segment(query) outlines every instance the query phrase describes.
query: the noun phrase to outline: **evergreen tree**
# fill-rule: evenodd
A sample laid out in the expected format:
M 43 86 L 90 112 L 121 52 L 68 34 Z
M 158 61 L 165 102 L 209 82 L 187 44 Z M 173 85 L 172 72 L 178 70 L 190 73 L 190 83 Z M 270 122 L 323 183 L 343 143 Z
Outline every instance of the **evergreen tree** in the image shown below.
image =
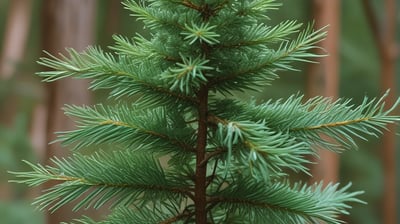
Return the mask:
M 110 97 L 116 100 L 115 105 L 77 106 L 66 106 L 65 114 L 76 119 L 77 129 L 60 133 L 58 140 L 64 145 L 72 147 L 74 154 L 69 158 L 52 158 L 53 166 L 27 163 L 33 168 L 30 172 L 14 172 L 18 179 L 14 181 L 34 186 L 56 180 L 58 184 L 46 191 L 33 202 L 42 209 L 53 211 L 68 203 L 75 203 L 75 210 L 93 207 L 112 206 L 112 213 L 99 223 L 276 223 L 280 224 L 317 223 L 341 223 L 339 216 L 348 213 L 349 203 L 363 203 L 357 198 L 362 191 L 349 192 L 350 184 L 341 187 L 333 182 L 324 187 L 321 182 L 309 186 L 305 183 L 289 181 L 291 171 L 308 174 L 309 156 L 316 155 L 315 148 L 320 147 L 339 152 L 355 146 L 355 139 L 380 134 L 387 123 L 398 121 L 400 117 L 390 115 L 399 102 L 390 109 L 384 110 L 384 99 L 365 99 L 361 105 L 353 106 L 350 100 L 341 99 L 334 101 L 328 98 L 318 97 L 306 100 L 300 95 L 294 95 L 285 100 L 269 101 L 261 103 L 254 101 L 246 102 L 235 98 L 235 93 L 263 89 L 284 70 L 296 70 L 292 62 L 311 62 L 318 55 L 311 52 L 326 35 L 324 30 L 313 30 L 312 24 L 305 27 L 295 21 L 285 21 L 274 26 L 265 24 L 269 10 L 277 9 L 279 5 L 275 0 L 157 0 L 140 1 L 128 0 L 123 3 L 152 32 L 149 38 L 138 35 L 132 39 L 115 35 L 115 45 L 111 47 L 111 54 L 93 46 L 80 53 L 70 48 L 68 56 L 40 58 L 39 64 L 55 70 L 38 73 L 48 82 L 67 77 L 91 79 L 91 89 L 110 89 Z M 86 216 L 75 223 L 97 223 Z M 321 134 L 328 136 L 332 141 L 320 138 Z M 88 148 L 96 150 L 91 155 Z

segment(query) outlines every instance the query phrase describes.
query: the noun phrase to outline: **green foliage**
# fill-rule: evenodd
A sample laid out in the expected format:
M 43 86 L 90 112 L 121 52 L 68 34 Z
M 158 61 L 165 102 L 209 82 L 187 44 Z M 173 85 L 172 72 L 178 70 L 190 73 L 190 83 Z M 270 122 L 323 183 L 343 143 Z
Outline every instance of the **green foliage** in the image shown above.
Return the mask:
M 384 109 L 384 98 L 365 100 L 358 106 L 353 106 L 350 101 L 342 99 L 335 101 L 321 97 L 305 100 L 301 95 L 293 95 L 286 100 L 270 101 L 261 104 L 233 99 L 237 91 L 260 90 L 277 78 L 280 71 L 296 70 L 292 62 L 312 62 L 313 58 L 321 56 L 311 52 L 326 35 L 324 29 L 315 31 L 312 24 L 304 27 L 295 21 L 285 21 L 275 26 L 269 26 L 264 23 L 269 11 L 280 6 L 273 0 L 161 0 L 137 1 L 130 0 L 123 3 L 151 32 L 150 39 L 139 35 L 131 39 L 121 36 L 114 36 L 115 43 L 110 54 L 94 46 L 81 53 L 70 48 L 67 56 L 41 58 L 39 64 L 55 70 L 37 73 L 48 82 L 68 77 L 91 79 L 91 89 L 110 89 L 110 97 L 118 101 L 114 106 L 102 105 L 90 106 L 67 106 L 64 113 L 76 119 L 77 130 L 60 132 L 58 141 L 74 150 L 75 154 L 69 158 L 53 158 L 53 166 L 28 163 L 33 171 L 12 172 L 17 178 L 16 182 L 36 186 L 55 179 L 58 183 L 36 199 L 35 204 L 41 208 L 53 211 L 68 203 L 75 203 L 74 209 L 109 206 L 114 210 L 103 222 L 96 222 L 86 217 L 72 222 L 79 223 L 194 223 L 201 214 L 211 223 L 317 223 L 321 221 L 340 224 L 339 215 L 348 214 L 349 203 L 362 203 L 357 197 L 363 191 L 349 192 L 350 184 L 340 188 L 338 184 L 317 184 L 291 183 L 287 170 L 308 173 L 309 155 L 315 155 L 314 147 L 323 147 L 336 152 L 355 147 L 355 139 L 379 135 L 386 124 L 400 120 L 399 116 L 390 115 L 400 102 L 388 110 Z M 199 189 L 198 180 L 201 175 L 205 175 L 205 195 Z M 205 199 L 204 214 L 199 213 L 201 196 Z M 89 156 L 86 150 L 90 147 L 96 147 L 96 152 Z M 331 137 L 334 142 L 319 138 L 321 134 Z M 161 161 L 168 161 L 164 166 Z
M 45 221 L 45 217 L 41 214 L 36 211 L 27 200 L 15 200 L 11 202 L 9 201 L 3 201 L 3 199 L 0 203 L 0 214 L 2 218 L 2 223 L 9 224 L 19 224 L 23 223 L 38 224 L 43 224 Z
M 351 100 L 340 99 L 334 102 L 330 98 L 316 97 L 308 100 L 304 102 L 303 96 L 294 95 L 285 100 L 271 101 L 261 104 L 250 103 L 246 104 L 236 100 L 223 99 L 215 102 L 211 108 L 212 113 L 230 120 L 250 120 L 254 122 L 262 121 L 268 124 L 273 130 L 277 130 L 302 141 L 310 145 L 320 146 L 331 150 L 338 151 L 357 147 L 353 136 L 366 140 L 365 135 L 371 135 L 376 136 L 381 133 L 381 129 L 384 129 L 386 124 L 399 117 L 390 115 L 399 103 L 399 101 L 391 108 L 385 111 L 384 108 L 384 100 L 388 92 L 384 96 L 379 99 L 375 99 L 369 100 L 366 96 L 360 105 L 356 107 L 351 104 Z M 319 134 L 324 134 L 335 140 L 335 142 L 328 142 L 323 139 L 319 138 Z
M 180 204 L 182 196 L 186 194 L 186 189 L 190 186 L 178 185 L 175 175 L 165 173 L 157 160 L 153 159 L 151 155 L 129 151 L 119 151 L 108 154 L 101 152 L 91 156 L 83 156 L 78 154 L 68 159 L 59 159 L 55 158 L 51 161 L 58 167 L 45 167 L 41 165 L 35 165 L 28 163 L 32 168 L 33 171 L 15 175 L 24 179 L 24 182 L 31 186 L 37 186 L 49 180 L 54 180 L 63 181 L 64 183 L 53 187 L 34 202 L 42 208 L 48 208 L 53 211 L 66 204 L 77 199 L 85 193 L 91 192 L 73 208 L 75 210 L 85 207 L 90 207 L 99 208 L 112 199 L 113 199 L 112 206 L 120 205 L 125 206 L 135 203 L 143 204 L 163 202 L 163 203 Z M 58 202 L 53 204 L 54 200 Z

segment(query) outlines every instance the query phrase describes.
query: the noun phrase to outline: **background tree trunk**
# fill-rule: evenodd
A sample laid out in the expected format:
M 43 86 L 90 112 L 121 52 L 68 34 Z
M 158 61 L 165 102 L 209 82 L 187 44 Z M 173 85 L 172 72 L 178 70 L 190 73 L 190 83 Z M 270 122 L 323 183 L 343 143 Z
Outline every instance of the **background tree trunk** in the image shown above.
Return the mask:
M 106 33 L 110 36 L 107 38 L 111 38 L 111 36 L 117 33 L 120 29 L 120 20 L 122 5 L 120 0 L 111 0 L 107 1 L 108 4 L 106 16 L 107 23 L 106 24 Z
M 314 64 L 310 65 L 307 80 L 307 93 L 308 97 L 311 97 L 319 95 L 330 97 L 334 99 L 338 97 L 339 73 L 339 62 L 338 47 L 340 32 L 340 0 L 313 0 L 313 11 L 316 29 L 329 25 L 328 30 L 328 37 L 318 45 L 327 51 L 325 52 L 319 52 L 323 54 L 329 53 L 327 57 L 320 58 L 319 64 Z M 311 167 L 312 177 L 312 182 L 324 180 L 324 183 L 335 182 L 338 180 L 338 172 L 339 160 L 337 154 L 326 150 L 322 150 L 319 152 L 320 158 L 315 165 Z
M 93 44 L 94 40 L 96 0 L 44 0 L 43 5 L 43 48 L 51 54 L 56 55 L 60 52 L 65 52 L 65 48 L 73 48 L 79 51 L 85 49 L 88 45 Z M 47 136 L 47 143 L 56 138 L 53 132 L 74 129 L 74 124 L 63 113 L 61 109 L 65 104 L 77 104 L 75 105 L 89 104 L 90 98 L 87 81 L 68 79 L 48 84 L 48 113 Z M 52 214 L 48 214 L 47 220 L 49 224 L 54 224 L 63 221 L 69 221 L 80 215 L 71 212 L 73 206 L 65 206 Z M 63 157 L 68 150 L 61 148 L 59 144 L 50 144 L 47 150 L 47 159 L 54 156 Z
M 7 20 L 6 24 L 4 41 L 0 59 L 0 81 L 10 80 L 17 70 L 18 65 L 21 63 L 25 52 L 27 40 L 29 32 L 32 9 L 32 0 L 16 0 L 10 2 Z M 0 122 L 9 126 L 13 124 L 14 120 L 14 116 L 16 113 L 18 100 L 13 97 L 7 100 L 7 107 L 2 108 Z
M 389 107 L 394 104 L 396 97 L 396 61 L 399 49 L 396 43 L 396 8 L 397 10 L 396 0 L 384 0 L 384 14 L 383 22 L 381 22 L 373 8 L 372 3 L 368 0 L 363 0 L 363 4 L 367 19 L 371 28 L 372 34 L 376 43 L 380 58 L 381 86 L 382 91 L 386 91 L 387 89 L 391 89 L 391 93 L 386 100 L 386 106 Z M 382 154 L 382 159 L 384 174 L 384 190 L 382 211 L 384 224 L 393 224 L 397 223 L 396 201 L 397 197 L 396 192 L 396 143 L 395 126 L 393 125 L 388 126 L 389 132 L 386 131 L 382 139 L 382 146 L 381 150 Z
M 32 9 L 32 0 L 15 0 L 10 2 L 5 30 L 4 34 L 5 34 L 2 50 L 0 57 L 0 82 L 10 80 L 17 71 L 17 67 L 21 62 L 25 53 L 27 40 L 29 32 Z M 11 97 L 7 97 L 4 104 L 8 106 L 1 108 L 0 123 L 10 127 L 15 123 L 15 116 L 18 110 L 18 104 L 20 100 L 15 95 L 11 95 Z M 0 199 L 10 199 L 13 194 L 9 184 L 3 182 L 0 186 Z
M 31 18 L 32 6 L 32 0 L 12 0 L 10 4 L 5 32 L 5 35 L 2 53 L 0 60 L 0 77 L 3 79 L 9 79 L 16 72 L 17 66 L 21 61 L 23 57 L 26 47 L 27 39 L 29 31 Z
M 382 50 L 380 50 L 381 57 L 381 87 L 382 91 L 386 91 L 387 89 L 391 89 L 391 93 L 386 101 L 388 107 L 394 104 L 396 100 L 396 61 L 398 50 L 395 37 L 396 35 L 396 0 L 385 0 L 385 27 L 383 27 L 382 44 Z M 384 168 L 384 185 L 383 208 L 384 224 L 393 224 L 397 223 L 396 201 L 397 197 L 396 179 L 396 132 L 395 125 L 389 125 L 389 132 L 386 131 L 382 139 L 382 157 Z

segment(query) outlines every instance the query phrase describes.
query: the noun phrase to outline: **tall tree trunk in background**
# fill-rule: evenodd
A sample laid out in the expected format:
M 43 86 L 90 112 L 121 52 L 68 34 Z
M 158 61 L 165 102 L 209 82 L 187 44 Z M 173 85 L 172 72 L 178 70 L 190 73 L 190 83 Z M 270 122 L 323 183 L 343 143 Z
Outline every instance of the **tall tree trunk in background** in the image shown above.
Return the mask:
M 121 12 L 120 14 L 122 4 L 120 0 L 111 0 L 107 1 L 107 5 L 108 3 L 106 18 L 107 21 L 106 26 L 106 33 L 110 36 L 116 34 L 120 29 L 120 25 L 119 27 L 120 22 Z
M 389 107 L 394 104 L 396 97 L 396 59 L 398 56 L 398 47 L 396 44 L 396 0 L 384 0 L 384 14 L 383 22 L 380 22 L 373 9 L 372 4 L 369 0 L 363 0 L 363 4 L 367 19 L 370 25 L 378 50 L 380 58 L 381 74 L 381 85 L 382 91 L 386 91 L 387 89 L 391 89 L 391 93 L 386 100 L 386 106 Z M 384 179 L 383 214 L 384 224 L 393 224 L 397 223 L 396 204 L 397 195 L 396 194 L 396 143 L 395 126 L 391 125 L 388 132 L 385 133 L 382 139 L 382 155 L 384 174 Z
M 307 80 L 307 95 L 311 97 L 319 95 L 330 97 L 334 99 L 338 97 L 339 73 L 339 63 L 338 46 L 340 34 L 340 0 L 313 0 L 313 11 L 316 28 L 320 28 L 329 24 L 328 31 L 328 36 L 325 40 L 321 42 L 319 46 L 326 50 L 325 54 L 328 53 L 328 56 L 320 59 L 320 63 L 310 65 Z M 338 155 L 332 152 L 326 150 L 322 150 L 319 152 L 320 158 L 316 164 L 310 168 L 313 176 L 312 181 L 317 181 L 324 180 L 325 183 L 331 182 L 336 182 L 338 178 L 338 170 L 339 162 Z
M 96 0 L 43 0 L 43 48 L 52 54 L 56 55 L 60 52 L 65 54 L 65 48 L 73 48 L 79 51 L 84 49 L 89 45 L 93 44 L 94 40 L 95 22 Z M 48 114 L 47 137 L 48 142 L 53 140 L 57 137 L 53 133 L 57 131 L 69 130 L 74 129 L 74 125 L 71 120 L 66 117 L 61 109 L 64 104 L 75 104 L 77 105 L 88 104 L 90 100 L 87 81 L 68 79 L 64 79 L 54 83 L 48 84 Z M 48 224 L 54 224 L 63 221 L 69 221 L 81 215 L 71 212 L 73 206 L 65 206 L 52 214 L 48 214 Z M 59 144 L 50 144 L 47 150 L 47 159 L 54 156 L 63 157 L 68 150 L 61 148 Z
M 32 0 L 17 0 L 13 1 L 10 1 L 10 3 L 4 36 L 4 40 L 3 47 L 0 58 L 0 81 L 9 80 L 16 73 L 18 64 L 22 61 L 25 51 L 30 25 L 32 9 Z M 9 99 L 10 103 L 8 103 L 9 107 L 5 107 L 1 112 L 0 122 L 7 125 L 12 125 L 14 120 L 13 118 L 16 113 L 16 108 L 15 99 Z
M 9 79 L 16 72 L 18 63 L 20 63 L 23 57 L 26 48 L 26 44 L 30 26 L 32 7 L 32 0 L 14 0 L 10 2 L 10 7 L 8 11 L 8 15 L 5 32 L 4 31 L 5 36 L 4 41 L 3 48 L 0 60 L 0 77 L 3 79 Z
M 26 48 L 27 39 L 29 31 L 32 11 L 32 0 L 15 0 L 10 2 L 4 35 L 4 41 L 0 58 L 0 82 L 2 82 L 11 79 L 13 75 L 17 72 L 17 66 L 23 59 Z M 7 107 L 3 107 L 1 111 L 0 123 L 8 126 L 12 126 L 14 122 L 14 118 L 16 113 L 18 100 L 15 96 L 12 96 L 6 100 Z M 9 199 L 14 194 L 11 193 L 10 185 L 6 184 L 0 184 L 0 198 L 4 200 Z

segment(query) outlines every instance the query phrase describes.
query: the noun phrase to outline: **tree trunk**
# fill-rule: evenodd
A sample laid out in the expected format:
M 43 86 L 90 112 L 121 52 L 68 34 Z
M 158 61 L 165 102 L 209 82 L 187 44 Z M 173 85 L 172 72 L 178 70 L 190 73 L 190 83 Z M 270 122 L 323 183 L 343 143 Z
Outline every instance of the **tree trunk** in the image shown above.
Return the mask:
M 384 14 L 383 24 L 379 21 L 378 17 L 373 9 L 372 4 L 369 0 L 363 0 L 363 4 L 367 19 L 371 28 L 373 36 L 377 46 L 380 58 L 381 74 L 381 87 L 382 91 L 386 91 L 387 89 L 391 89 L 391 93 L 386 100 L 386 106 L 389 107 L 395 103 L 396 99 L 396 60 L 398 56 L 398 47 L 396 44 L 396 8 L 397 10 L 396 0 L 384 0 Z M 396 192 L 396 143 L 395 126 L 393 125 L 388 126 L 389 131 L 385 133 L 382 139 L 382 155 L 384 174 L 384 190 L 382 211 L 383 213 L 383 224 L 393 224 L 397 223 L 396 202 L 397 197 Z
M 396 35 L 396 0 L 385 0 L 385 25 L 382 37 L 382 50 L 379 51 L 381 55 L 381 85 L 382 91 L 386 91 L 387 89 L 391 89 L 391 93 L 386 101 L 388 107 L 394 104 L 396 100 L 396 67 L 397 49 L 395 37 Z M 382 141 L 382 157 L 384 168 L 384 186 L 383 209 L 384 224 L 393 224 L 397 223 L 396 201 L 397 197 L 396 179 L 396 139 L 395 126 L 390 124 L 389 131 L 384 134 Z
M 30 25 L 32 6 L 32 0 L 16 0 L 10 2 L 10 3 L 4 36 L 4 41 L 3 48 L 0 59 L 0 81 L 5 80 L 9 80 L 17 71 L 17 66 L 22 60 L 25 52 L 27 39 L 29 31 Z M 9 126 L 13 125 L 14 119 L 14 115 L 16 114 L 17 104 L 16 105 L 17 100 L 13 95 L 11 99 L 7 99 L 7 107 L 2 108 L 0 122 Z
M 3 49 L 0 62 L 0 77 L 4 79 L 9 79 L 16 71 L 17 66 L 22 59 L 26 48 L 26 44 L 29 30 L 30 26 L 32 7 L 32 0 L 14 0 L 10 2 L 10 7 L 6 25 L 4 42 Z
M 93 44 L 94 38 L 96 4 L 96 0 L 44 0 L 43 5 L 43 49 L 56 56 L 59 52 L 64 53 L 66 48 L 73 48 L 77 50 L 84 50 L 88 45 Z M 88 81 L 68 79 L 63 80 L 48 84 L 48 110 L 47 141 L 49 142 L 55 139 L 53 132 L 74 129 L 74 123 L 66 117 L 61 109 L 64 104 L 88 104 L 90 101 L 90 95 L 88 91 Z M 80 215 L 76 213 L 71 212 L 73 206 L 65 206 L 51 214 L 48 214 L 47 221 L 50 224 L 54 224 L 63 221 L 70 221 Z M 54 156 L 61 157 L 65 156 L 68 149 L 62 149 L 59 144 L 50 144 L 47 150 L 47 159 Z
M 32 9 L 32 0 L 15 0 L 10 2 L 4 35 L 4 41 L 0 58 L 0 82 L 8 80 L 17 72 L 17 66 L 22 60 L 25 52 L 28 33 L 29 33 Z M 9 127 L 13 126 L 15 115 L 17 112 L 17 105 L 20 100 L 15 96 L 13 95 L 7 98 L 5 104 L 6 106 L 1 109 L 0 123 Z M 0 184 L 0 198 L 4 200 L 7 199 L 11 199 L 13 194 L 9 184 Z
M 384 27 L 383 41 L 381 53 L 381 87 L 382 91 L 386 91 L 387 89 L 391 89 L 391 93 L 386 101 L 388 107 L 394 104 L 396 100 L 396 62 L 397 54 L 396 49 L 397 49 L 395 37 L 396 35 L 396 0 L 385 0 L 385 21 L 386 27 Z M 397 223 L 396 201 L 397 197 L 396 176 L 396 133 L 395 125 L 389 125 L 389 131 L 384 134 L 382 141 L 382 157 L 384 168 L 384 183 L 383 210 L 384 224 L 393 224 Z
M 339 63 L 338 46 L 340 34 L 340 0 L 313 0 L 313 11 L 316 29 L 329 25 L 328 30 L 328 37 L 318 45 L 327 51 L 325 52 L 319 52 L 323 54 L 328 52 L 328 56 L 320 59 L 319 64 L 314 64 L 310 65 L 309 72 L 307 79 L 307 95 L 311 97 L 319 95 L 330 97 L 334 99 L 338 97 L 339 73 Z M 321 149 L 319 153 L 320 158 L 315 165 L 310 168 L 313 176 L 312 180 L 313 182 L 322 180 L 326 183 L 331 182 L 336 182 L 338 179 L 338 172 L 339 160 L 337 154 L 326 150 Z
M 121 7 L 121 1 L 119 0 L 109 0 L 107 6 L 106 21 L 107 19 L 106 28 L 106 33 L 110 36 L 117 33 L 120 29 L 120 25 L 119 27 L 120 22 L 121 12 L 120 13 Z

